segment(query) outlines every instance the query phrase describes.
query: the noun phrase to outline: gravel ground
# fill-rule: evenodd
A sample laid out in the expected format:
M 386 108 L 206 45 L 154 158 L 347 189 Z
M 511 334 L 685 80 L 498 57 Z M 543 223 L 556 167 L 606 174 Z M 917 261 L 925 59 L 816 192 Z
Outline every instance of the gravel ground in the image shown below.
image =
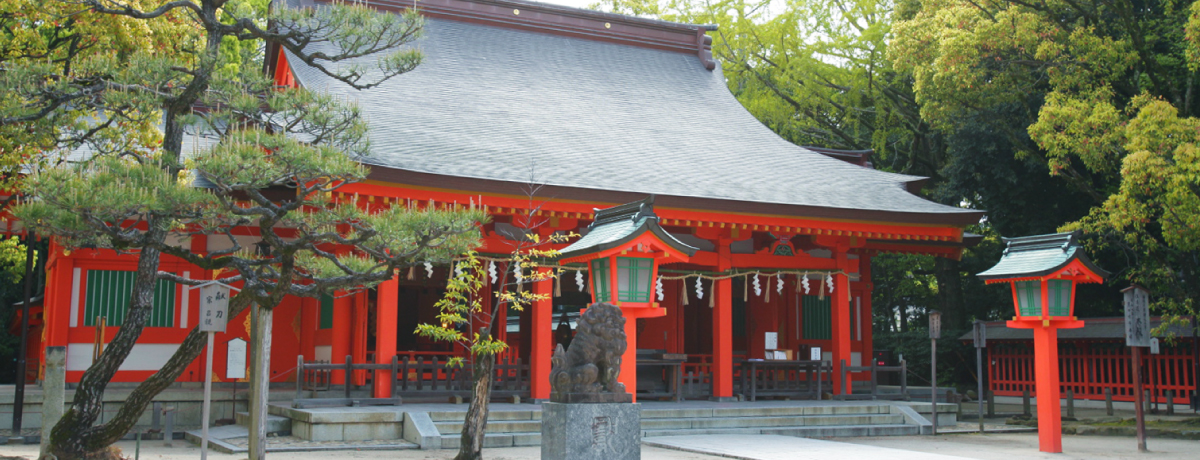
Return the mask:
M 452 450 L 433 450 L 427 451 L 411 450 L 363 451 L 346 450 L 342 451 L 283 453 L 269 454 L 269 458 L 296 460 L 367 459 L 390 460 L 443 460 L 452 459 L 458 451 Z M 143 442 L 140 454 L 141 460 L 197 460 L 201 450 L 176 439 L 174 448 L 163 447 L 161 441 Z M 643 460 L 715 460 L 722 457 L 711 456 L 652 447 L 642 446 L 642 456 Z M 484 457 L 489 460 L 523 460 L 540 458 L 540 447 L 484 449 Z M 0 459 L 6 456 L 14 456 L 31 460 L 36 458 L 38 447 L 29 445 L 0 445 Z M 247 458 L 246 454 L 225 454 L 210 450 L 207 458 L 214 460 L 243 460 Z M 124 441 L 117 444 L 128 457 L 132 458 L 135 447 L 133 443 Z
M 1147 442 L 1150 454 L 1138 454 L 1136 439 L 1132 437 L 1086 436 L 1063 435 L 1063 454 L 1042 453 L 1038 451 L 1037 433 L 999 433 L 994 434 L 956 434 L 933 437 L 883 437 L 841 438 L 836 441 L 906 450 L 964 457 L 983 460 L 1043 459 L 1064 460 L 1152 459 L 1159 460 L 1196 460 L 1200 449 L 1200 441 L 1149 438 Z
M 956 434 L 936 436 L 912 436 L 845 438 L 829 439 L 833 441 L 984 460 L 1043 459 L 1050 460 L 1114 460 L 1118 459 L 1155 460 L 1196 460 L 1200 445 L 1197 441 L 1149 438 L 1150 454 L 1139 454 L 1136 450 L 1136 442 L 1134 438 L 1097 436 L 1063 436 L 1063 454 L 1039 453 L 1036 433 L 999 433 L 994 434 Z M 276 458 L 307 460 L 353 459 L 445 460 L 453 458 L 456 452 L 451 450 L 420 451 L 416 450 L 362 451 L 340 451 L 285 453 L 272 454 Z M 177 440 L 171 448 L 163 447 L 161 441 L 142 442 L 141 459 L 162 460 L 193 460 L 199 457 L 199 448 Z M 721 457 L 643 446 L 642 457 L 647 460 L 714 460 Z M 539 459 L 540 447 L 484 449 L 485 458 L 492 460 L 514 460 Z M 0 445 L 0 458 L 12 456 L 34 459 L 37 452 L 37 445 Z M 247 458 L 245 454 L 226 454 L 210 451 L 209 457 L 215 460 L 241 460 Z M 134 443 L 124 441 L 117 444 L 128 456 L 133 457 Z M 849 460 L 842 455 L 827 460 Z

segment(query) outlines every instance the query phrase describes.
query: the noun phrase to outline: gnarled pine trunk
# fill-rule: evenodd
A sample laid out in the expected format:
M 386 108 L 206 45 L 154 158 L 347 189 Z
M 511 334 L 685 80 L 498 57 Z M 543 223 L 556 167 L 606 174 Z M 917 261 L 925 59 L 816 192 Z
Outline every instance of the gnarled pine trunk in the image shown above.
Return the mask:
M 72 404 L 52 430 L 48 452 L 61 460 L 81 459 L 92 454 L 91 458 L 104 458 L 109 446 L 127 432 L 111 429 L 112 422 L 93 427 L 103 410 L 103 395 L 107 385 L 130 353 L 152 312 L 152 303 L 161 253 L 152 247 L 146 246 L 141 249 L 130 302 L 126 316 L 118 331 L 97 360 L 83 374 L 76 390 Z M 151 221 L 148 238 L 159 238 L 165 236 L 165 230 L 155 228 L 155 222 Z
M 108 446 L 117 441 L 132 429 L 156 395 L 176 381 L 203 350 L 206 340 L 205 334 L 194 327 L 173 355 L 163 367 L 141 383 L 131 392 L 115 416 L 102 425 L 92 426 L 96 417 L 85 423 L 81 415 L 86 412 L 75 410 L 80 400 L 80 392 L 87 390 L 94 395 L 86 398 L 89 403 L 94 400 L 97 409 L 103 394 L 103 388 L 85 387 L 82 379 L 72 406 L 53 429 L 49 448 L 51 453 L 60 460 L 117 458 L 107 456 Z M 238 295 L 231 298 L 229 317 L 235 317 L 248 305 L 247 297 Z M 105 353 L 112 349 L 112 343 Z M 105 385 L 110 378 L 103 381 Z
M 489 355 L 474 355 L 472 363 L 474 386 L 472 396 L 463 426 L 460 450 L 454 460 L 481 460 L 485 433 L 489 409 L 490 394 L 494 371 L 495 356 Z

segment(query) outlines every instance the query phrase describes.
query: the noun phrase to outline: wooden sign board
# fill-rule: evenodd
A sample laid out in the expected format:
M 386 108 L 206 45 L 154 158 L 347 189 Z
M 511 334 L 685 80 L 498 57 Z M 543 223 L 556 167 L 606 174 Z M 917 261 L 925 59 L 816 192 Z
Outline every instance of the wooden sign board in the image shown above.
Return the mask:
M 929 321 L 929 339 L 940 339 L 941 322 L 940 320 L 941 316 L 939 312 L 933 311 L 928 315 Z
M 200 287 L 200 331 L 224 332 L 226 328 L 229 302 L 230 288 L 224 285 L 216 283 Z
M 1149 300 L 1148 292 L 1139 286 L 1132 286 L 1124 290 L 1125 335 L 1126 339 L 1126 345 L 1130 347 L 1151 347 L 1150 321 L 1148 308 Z
M 973 324 L 974 326 L 973 332 L 974 346 L 977 348 L 986 348 L 986 332 L 987 328 L 984 322 L 978 321 Z

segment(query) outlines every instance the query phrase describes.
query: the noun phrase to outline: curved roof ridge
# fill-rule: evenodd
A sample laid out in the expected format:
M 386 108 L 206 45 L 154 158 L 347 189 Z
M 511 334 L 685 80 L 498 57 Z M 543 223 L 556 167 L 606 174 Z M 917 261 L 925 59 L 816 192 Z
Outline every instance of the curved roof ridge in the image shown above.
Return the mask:
M 589 39 L 504 24 L 428 16 L 425 35 L 415 44 L 426 56 L 421 66 L 367 91 L 355 91 L 288 56 L 297 81 L 308 88 L 326 90 L 358 101 L 371 129 L 372 153 L 364 163 L 377 167 L 378 177 L 416 177 L 469 187 L 528 184 L 532 171 L 540 184 L 602 194 L 654 194 L 676 207 L 682 200 L 703 204 L 698 208 L 729 209 L 745 212 L 923 224 L 969 225 L 977 222 L 983 212 L 935 203 L 912 193 L 910 184 L 923 178 L 879 171 L 838 160 L 791 143 L 757 120 L 731 93 L 718 66 L 710 73 L 696 54 L 618 42 Z M 346 63 L 375 67 L 366 59 Z M 629 195 L 612 200 L 629 201 Z

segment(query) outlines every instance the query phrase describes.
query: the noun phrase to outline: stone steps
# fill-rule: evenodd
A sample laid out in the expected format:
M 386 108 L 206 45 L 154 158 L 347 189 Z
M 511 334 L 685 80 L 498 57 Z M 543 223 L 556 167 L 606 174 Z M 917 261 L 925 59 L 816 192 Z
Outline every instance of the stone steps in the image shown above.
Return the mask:
M 642 438 L 668 436 L 706 435 L 729 434 L 743 434 L 750 435 L 763 434 L 802 437 L 841 437 L 920 435 L 920 428 L 915 425 L 890 424 L 888 425 L 844 425 L 776 427 L 741 428 L 688 429 L 672 430 L 642 430 Z
M 541 444 L 541 411 L 491 411 L 489 415 L 484 441 L 484 447 L 504 447 L 537 446 Z M 443 412 L 430 412 L 429 416 L 438 430 L 441 449 L 457 449 L 461 442 L 461 434 L 465 413 L 461 411 L 447 411 Z
M 643 430 L 665 430 L 731 428 L 805 427 L 814 426 L 896 425 L 904 423 L 904 416 L 889 414 L 874 414 L 870 415 L 785 416 L 758 416 L 679 418 L 659 418 L 643 419 L 641 425 Z
M 268 414 L 266 421 L 266 431 L 269 435 L 286 436 L 290 435 L 292 430 L 292 419 L 276 415 Z M 250 417 L 248 412 L 236 412 L 235 417 L 236 425 L 245 427 L 249 427 L 250 423 Z
M 828 437 L 917 435 L 921 433 L 921 426 L 909 424 L 905 415 L 889 404 L 864 403 L 808 406 L 779 406 L 700 408 L 665 408 L 643 409 L 641 413 L 641 432 L 644 437 L 726 434 L 768 434 L 803 437 Z M 490 413 L 484 447 L 536 446 L 541 444 L 541 411 L 504 411 Z M 457 449 L 460 444 L 464 412 L 429 412 L 438 432 L 441 449 Z

